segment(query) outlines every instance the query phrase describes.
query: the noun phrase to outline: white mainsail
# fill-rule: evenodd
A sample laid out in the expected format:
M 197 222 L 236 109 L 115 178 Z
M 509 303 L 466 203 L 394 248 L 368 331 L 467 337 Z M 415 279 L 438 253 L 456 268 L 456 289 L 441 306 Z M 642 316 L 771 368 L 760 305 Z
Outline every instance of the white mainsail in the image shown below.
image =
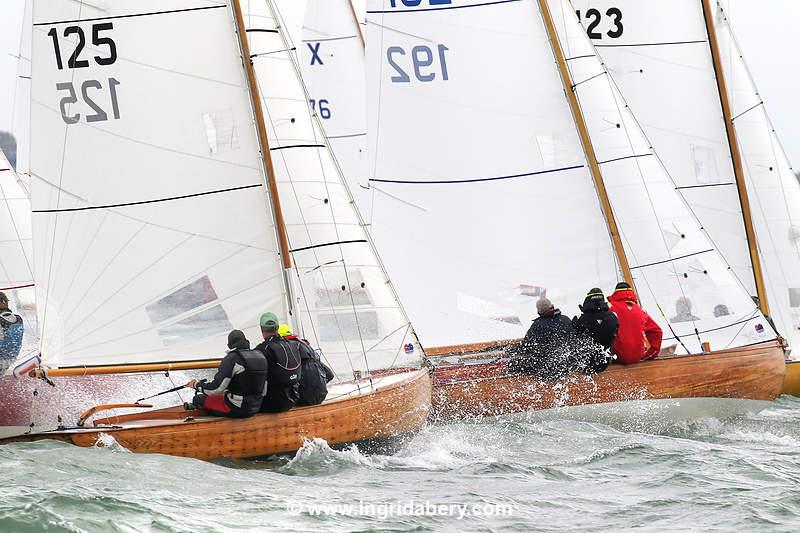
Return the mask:
M 742 211 L 725 131 L 724 122 L 700 0 L 643 1 L 639 0 L 573 0 L 572 4 L 604 62 L 651 142 L 658 152 L 677 187 L 750 294 L 755 295 L 755 285 L 742 216 Z
M 787 338 L 791 346 L 800 346 L 800 186 L 768 115 L 764 104 L 744 60 L 742 52 L 732 32 L 732 28 L 721 6 L 717 2 L 714 20 L 731 104 L 733 121 L 742 157 L 751 209 L 771 315 L 780 334 Z
M 399 3 L 375 0 L 367 3 L 368 135 L 371 184 L 383 192 L 374 195 L 371 232 L 425 347 L 522 337 L 536 313 L 534 303 L 543 290 L 558 305 L 572 309 L 592 286 L 611 287 L 621 278 L 600 206 L 535 1 L 504 2 L 460 1 L 451 5 L 406 7 Z
M 388 193 L 375 197 L 374 235 L 425 345 L 466 343 L 521 336 L 535 313 L 533 297 L 544 293 L 570 312 L 591 286 L 611 287 L 618 278 L 611 243 L 557 72 L 537 2 L 461 2 L 457 5 L 406 9 L 375 1 L 368 10 L 369 125 L 372 179 Z M 671 307 L 680 298 L 690 297 L 699 316 L 673 322 L 656 314 L 668 340 L 679 337 L 687 351 L 699 352 L 701 339 L 718 349 L 769 339 L 763 319 L 682 200 L 597 58 L 568 3 L 550 2 L 597 155 L 644 307 Z M 410 249 L 427 260 L 423 263 L 403 259 Z M 729 311 L 715 315 L 714 308 L 721 305 Z
M 96 4 L 43 0 L 34 4 L 31 157 L 33 228 L 37 306 L 45 366 L 74 366 L 202 359 L 224 355 L 226 335 L 233 327 L 245 330 L 252 342 L 258 340 L 257 316 L 267 308 L 285 315 L 287 303 L 246 83 L 230 9 L 226 1 L 176 0 L 120 0 Z
M 371 243 L 343 177 L 328 145 L 318 116 L 319 108 L 312 110 L 289 39 L 271 2 L 251 0 L 244 5 L 247 31 L 266 118 L 270 149 L 286 225 L 293 264 L 294 302 L 302 334 L 320 348 L 335 371 L 343 376 L 352 371 L 418 364 L 422 355 L 413 331 Z
M 327 138 L 361 212 L 369 221 L 371 212 L 370 205 L 371 191 L 367 188 L 366 123 L 366 90 L 364 46 L 363 38 L 350 0 L 308 0 L 302 34 L 302 42 L 298 44 L 298 54 L 303 78 L 311 96 L 311 104 L 320 118 Z
M 660 308 L 666 314 L 658 319 L 665 332 L 665 342 L 680 339 L 683 347 L 694 353 L 701 351 L 701 341 L 709 341 L 713 349 L 734 347 L 774 338 L 766 322 L 745 290 L 733 274 L 685 202 L 600 60 L 595 54 L 592 44 L 576 17 L 568 0 L 549 0 L 566 58 L 572 58 L 568 63 L 576 90 L 624 243 L 625 249 L 643 306 L 654 312 Z

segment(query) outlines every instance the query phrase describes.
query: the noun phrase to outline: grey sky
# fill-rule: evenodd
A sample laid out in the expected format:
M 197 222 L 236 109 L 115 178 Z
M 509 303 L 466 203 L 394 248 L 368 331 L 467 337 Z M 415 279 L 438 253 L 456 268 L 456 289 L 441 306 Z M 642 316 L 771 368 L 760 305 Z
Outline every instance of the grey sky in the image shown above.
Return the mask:
M 797 102 L 800 91 L 800 70 L 797 63 L 800 41 L 795 26 L 800 17 L 800 3 L 796 0 L 721 0 L 727 10 L 746 59 L 755 79 L 772 120 L 795 168 L 800 168 L 800 107 Z M 25 0 L 0 0 L 0 130 L 11 129 L 16 72 L 23 12 Z M 289 9 L 288 17 L 294 16 L 301 11 L 302 0 L 282 0 L 281 4 Z M 357 0 L 357 4 L 363 5 L 363 0 Z

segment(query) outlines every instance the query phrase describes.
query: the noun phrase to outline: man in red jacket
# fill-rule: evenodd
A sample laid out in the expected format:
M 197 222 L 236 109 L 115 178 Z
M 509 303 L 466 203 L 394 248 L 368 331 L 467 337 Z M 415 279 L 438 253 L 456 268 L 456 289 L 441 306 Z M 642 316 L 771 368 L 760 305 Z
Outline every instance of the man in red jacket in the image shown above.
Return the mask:
M 659 354 L 662 340 L 662 330 L 655 322 L 639 305 L 637 296 L 629 284 L 625 282 L 619 282 L 616 287 L 614 293 L 608 297 L 611 311 L 617 315 L 619 322 L 619 329 L 613 344 L 613 350 L 617 357 L 617 362 L 626 365 L 637 363 L 645 359 L 654 358 Z

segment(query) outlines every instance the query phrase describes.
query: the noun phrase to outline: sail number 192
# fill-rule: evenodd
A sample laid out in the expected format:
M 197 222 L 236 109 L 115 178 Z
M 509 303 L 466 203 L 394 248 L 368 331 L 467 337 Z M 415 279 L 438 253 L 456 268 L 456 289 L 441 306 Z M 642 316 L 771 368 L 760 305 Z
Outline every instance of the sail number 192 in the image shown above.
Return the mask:
M 62 118 L 66 124 L 75 124 L 81 120 L 81 113 L 70 114 L 68 109 L 82 100 L 91 112 L 84 115 L 87 123 L 110 120 L 109 114 L 97 101 L 101 95 L 95 94 L 101 91 L 107 94 L 110 101 L 111 118 L 120 119 L 118 96 L 118 87 L 120 83 L 115 77 L 103 81 L 91 79 L 84 81 L 79 85 L 71 81 L 56 83 L 56 90 L 66 94 L 61 99 L 59 105 Z M 59 71 L 86 68 L 90 66 L 90 60 L 84 53 L 87 41 L 84 29 L 79 26 L 69 26 L 60 31 L 56 28 L 51 28 L 47 35 L 52 38 L 56 66 Z M 91 43 L 96 54 L 91 59 L 96 65 L 103 67 L 113 65 L 118 59 L 116 43 L 107 33 L 113 29 L 113 22 L 104 22 L 91 25 Z M 62 51 L 61 38 L 75 44 L 75 49 Z

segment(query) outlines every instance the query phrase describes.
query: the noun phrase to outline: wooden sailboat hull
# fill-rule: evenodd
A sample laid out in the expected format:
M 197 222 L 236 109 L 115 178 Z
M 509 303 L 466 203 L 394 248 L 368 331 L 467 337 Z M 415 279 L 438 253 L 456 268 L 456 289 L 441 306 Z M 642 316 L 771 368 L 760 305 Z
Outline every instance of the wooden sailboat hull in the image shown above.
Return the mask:
M 786 361 L 786 374 L 782 390 L 782 394 L 785 394 L 800 397 L 800 360 L 796 361 Z
M 317 406 L 297 408 L 278 414 L 261 414 L 245 419 L 234 419 L 203 416 L 203 412 L 188 412 L 176 407 L 97 420 L 94 424 L 107 426 L 75 430 L 68 430 L 26 435 L 0 440 L 0 444 L 48 439 L 54 439 L 85 447 L 94 446 L 101 433 L 113 436 L 117 443 L 135 453 L 157 453 L 209 460 L 219 458 L 248 458 L 295 452 L 303 445 L 304 439 L 323 438 L 331 445 L 364 441 L 378 441 L 417 431 L 427 419 L 431 403 L 431 377 L 426 369 L 413 372 L 379 378 L 373 390 L 331 400 Z
M 593 377 L 575 374 L 560 382 L 540 382 L 536 376 L 508 375 L 506 362 L 479 363 L 440 366 L 435 369 L 432 417 L 439 420 L 478 416 L 487 416 L 558 407 L 633 400 L 712 397 L 763 400 L 774 400 L 781 392 L 785 371 L 783 350 L 777 342 L 770 342 L 702 355 L 678 356 L 648 361 L 629 366 L 613 365 L 606 371 Z

